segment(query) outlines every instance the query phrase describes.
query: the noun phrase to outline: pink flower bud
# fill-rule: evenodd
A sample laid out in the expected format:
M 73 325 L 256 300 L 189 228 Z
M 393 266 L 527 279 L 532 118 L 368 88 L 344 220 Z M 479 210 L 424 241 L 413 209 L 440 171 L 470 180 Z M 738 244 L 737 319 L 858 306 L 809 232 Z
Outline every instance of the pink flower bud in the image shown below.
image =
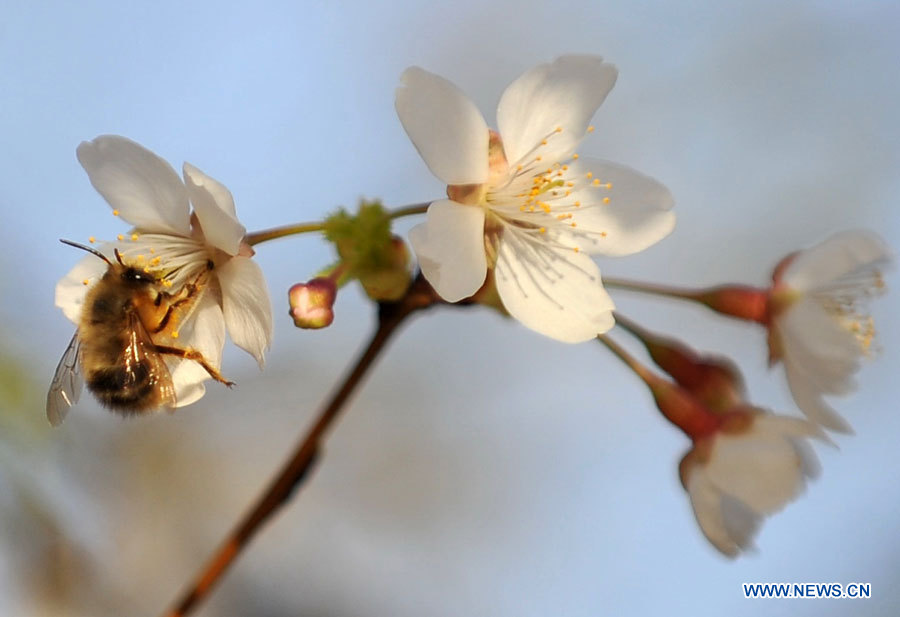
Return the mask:
M 335 283 L 331 278 L 313 278 L 308 283 L 299 283 L 292 286 L 288 292 L 290 308 L 289 313 L 297 327 L 305 329 L 317 329 L 327 327 L 332 323 L 334 318 L 333 305 L 336 298 L 337 288 Z
M 715 432 L 721 425 L 723 418 L 715 413 L 707 407 L 689 391 L 678 385 L 658 377 L 648 375 L 644 378 L 653 395 L 658 408 L 669 421 L 680 429 L 694 441 L 705 437 Z

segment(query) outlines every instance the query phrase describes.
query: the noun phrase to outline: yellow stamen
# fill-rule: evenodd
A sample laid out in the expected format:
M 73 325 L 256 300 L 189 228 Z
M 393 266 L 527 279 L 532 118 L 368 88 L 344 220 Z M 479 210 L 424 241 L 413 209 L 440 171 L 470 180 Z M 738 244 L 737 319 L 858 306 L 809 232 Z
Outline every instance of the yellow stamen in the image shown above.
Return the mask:
M 543 234 L 546 233 L 546 228 L 544 227 L 540 227 L 539 229 L 539 233 Z
M 112 212 L 113 215 L 115 216 L 119 216 L 119 210 L 115 209 Z
M 83 285 L 87 286 L 89 283 L 89 279 L 85 279 L 81 282 L 83 282 Z
M 576 160 L 580 157 L 579 156 L 577 153 L 573 153 L 572 155 L 572 159 L 575 160 Z
M 134 233 L 131 236 L 131 240 L 133 241 L 137 241 L 138 239 L 138 234 Z
M 598 186 L 600 185 L 600 180 L 595 178 L 593 181 L 593 185 Z
M 610 198 L 608 197 L 604 197 L 602 201 L 605 204 L 609 204 L 610 202 Z
M 594 131 L 595 129 L 596 128 L 592 125 L 591 125 L 587 128 L 587 132 L 590 133 Z
M 89 243 L 94 244 L 96 240 L 94 236 L 90 236 L 92 237 L 89 237 Z
M 179 337 L 179 333 L 176 331 L 172 331 L 171 336 L 171 338 L 176 339 Z
M 579 207 L 581 206 L 581 202 L 579 201 L 575 201 L 574 204 L 575 207 Z
M 123 241 L 124 240 L 124 236 L 122 234 L 120 234 L 116 236 L 119 241 Z
M 593 173 L 592 172 L 588 172 L 586 175 L 587 178 L 589 179 L 593 177 Z

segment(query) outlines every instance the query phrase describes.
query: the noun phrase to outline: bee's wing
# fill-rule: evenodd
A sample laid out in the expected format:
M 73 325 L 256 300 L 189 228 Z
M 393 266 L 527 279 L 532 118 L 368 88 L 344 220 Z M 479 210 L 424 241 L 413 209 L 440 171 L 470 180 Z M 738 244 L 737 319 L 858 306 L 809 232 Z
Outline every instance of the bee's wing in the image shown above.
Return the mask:
M 137 313 L 133 312 L 129 317 L 129 343 L 124 353 L 126 370 L 130 372 L 139 364 L 145 367 L 147 371 L 147 377 L 158 397 L 158 406 L 173 409 L 176 405 L 175 389 L 170 372 L 161 354 L 156 351 L 156 345 L 144 327 Z
M 58 365 L 48 392 L 46 410 L 48 421 L 54 426 L 61 425 L 70 407 L 77 403 L 83 387 L 83 378 L 80 371 L 80 345 L 77 332 L 73 336 Z

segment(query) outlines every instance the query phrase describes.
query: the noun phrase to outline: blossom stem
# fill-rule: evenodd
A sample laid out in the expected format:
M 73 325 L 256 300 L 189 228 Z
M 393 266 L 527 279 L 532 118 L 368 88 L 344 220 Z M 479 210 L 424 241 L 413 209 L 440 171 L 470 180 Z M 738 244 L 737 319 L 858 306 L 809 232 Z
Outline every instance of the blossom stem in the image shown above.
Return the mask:
M 394 219 L 407 216 L 426 213 L 431 202 L 423 202 L 400 207 L 389 211 L 389 218 Z
M 368 345 L 320 413 L 311 428 L 301 438 L 293 453 L 252 508 L 235 527 L 190 584 L 171 610 L 163 614 L 169 617 L 183 617 L 193 612 L 208 595 L 229 567 L 263 525 L 297 490 L 309 477 L 309 473 L 317 461 L 322 441 L 349 399 L 400 324 L 413 313 L 441 302 L 439 297 L 420 274 L 402 299 L 395 302 L 379 303 L 378 326 Z
M 297 235 L 305 233 L 324 231 L 325 226 L 325 222 L 312 222 L 282 226 L 268 229 L 256 232 L 248 233 L 245 237 L 245 242 L 252 246 L 264 242 L 293 235 Z
M 326 222 L 307 222 L 296 224 L 286 225 L 249 233 L 245 237 L 245 242 L 251 246 L 268 241 L 299 234 L 325 231 Z M 394 219 L 412 215 L 421 214 L 426 212 L 430 202 L 424 202 L 401 207 L 388 211 L 388 218 Z
M 597 337 L 599 341 L 609 349 L 641 379 L 652 389 L 652 383 L 655 377 L 647 368 L 638 361 L 620 345 L 610 338 L 608 335 L 602 334 Z
M 603 285 L 607 287 L 615 288 L 649 294 L 688 300 L 699 301 L 700 297 L 704 292 L 700 290 L 674 287 L 656 284 L 612 278 L 603 276 Z
M 689 289 L 604 277 L 603 282 L 606 287 L 616 288 L 697 302 L 717 312 L 731 317 L 767 325 L 770 318 L 769 297 L 769 290 L 743 285 L 729 284 L 700 289 Z

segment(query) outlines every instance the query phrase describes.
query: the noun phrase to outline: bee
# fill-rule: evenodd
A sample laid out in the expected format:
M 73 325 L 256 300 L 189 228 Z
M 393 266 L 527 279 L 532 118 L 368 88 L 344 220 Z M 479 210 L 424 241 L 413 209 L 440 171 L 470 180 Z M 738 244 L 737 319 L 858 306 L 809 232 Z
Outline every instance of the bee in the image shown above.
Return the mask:
M 115 248 L 115 263 L 95 249 L 62 239 L 64 243 L 89 252 L 106 262 L 108 267 L 102 278 L 87 291 L 77 329 L 58 365 L 47 395 L 47 418 L 53 426 L 61 424 L 69 410 L 78 400 L 84 383 L 102 405 L 124 415 L 132 415 L 164 408 L 171 410 L 176 406 L 175 388 L 164 357 L 174 357 L 199 363 L 213 379 L 230 387 L 235 384 L 225 378 L 197 351 L 159 343 L 154 338 L 164 342 L 161 332 L 176 318 L 176 313 L 197 300 L 213 263 L 193 281 L 185 285 L 176 293 L 166 293 L 162 280 L 147 270 L 126 264 Z

